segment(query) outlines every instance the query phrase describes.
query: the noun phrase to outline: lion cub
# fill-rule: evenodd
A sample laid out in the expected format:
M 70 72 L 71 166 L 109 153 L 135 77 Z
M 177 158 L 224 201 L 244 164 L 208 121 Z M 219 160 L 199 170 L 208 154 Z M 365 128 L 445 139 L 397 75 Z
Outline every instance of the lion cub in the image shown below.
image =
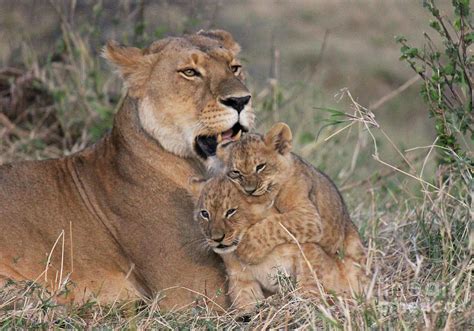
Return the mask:
M 300 245 L 294 244 L 278 244 L 276 233 L 271 231 L 264 238 L 252 238 L 257 246 L 269 244 L 276 247 L 258 263 L 249 265 L 240 259 L 238 247 L 246 235 L 249 228 L 260 222 L 265 218 L 277 216 L 278 212 L 274 206 L 271 195 L 261 195 L 252 197 L 242 194 L 226 176 L 220 175 L 207 181 L 194 179 L 192 185 L 195 197 L 199 196 L 196 205 L 194 218 L 199 222 L 209 247 L 223 258 L 229 280 L 228 293 L 234 307 L 245 313 L 252 311 L 256 302 L 265 299 L 264 290 L 271 293 L 277 293 L 278 285 L 276 278 L 278 272 L 282 272 L 296 279 L 298 285 L 303 293 L 313 296 L 319 292 L 317 279 L 326 290 L 335 292 L 339 294 L 350 293 L 351 289 L 358 291 L 358 279 L 348 277 L 344 271 L 344 266 L 338 259 L 332 258 L 317 244 L 309 243 Z
M 275 203 L 274 207 L 280 213 L 275 213 L 255 225 L 240 246 L 238 252 L 242 260 L 248 263 L 258 263 L 279 244 L 294 243 L 295 238 L 299 243 L 317 243 L 332 257 L 338 252 L 346 263 L 364 265 L 366 257 L 364 248 L 356 228 L 351 220 L 342 197 L 333 182 L 324 174 L 295 154 L 291 153 L 292 132 L 285 123 L 277 123 L 263 136 L 256 134 L 247 134 L 238 141 L 221 143 L 217 150 L 217 156 L 223 167 L 223 171 L 240 190 L 251 199 L 258 199 L 268 195 Z M 268 235 L 273 235 L 270 241 Z

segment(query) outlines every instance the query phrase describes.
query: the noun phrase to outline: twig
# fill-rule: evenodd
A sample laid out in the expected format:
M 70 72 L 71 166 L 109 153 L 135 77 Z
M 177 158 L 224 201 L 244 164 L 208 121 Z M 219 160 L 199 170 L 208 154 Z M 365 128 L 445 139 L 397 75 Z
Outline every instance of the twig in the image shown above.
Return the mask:
M 374 103 L 373 105 L 368 107 L 372 110 L 375 110 L 379 108 L 384 104 L 387 102 L 400 94 L 420 79 L 420 75 L 415 75 L 417 76 L 414 76 L 408 80 L 403 84 L 396 89 L 385 95 Z
M 378 155 L 374 154 L 373 158 L 377 161 L 388 167 L 392 168 L 394 170 L 414 179 L 422 183 L 431 188 L 437 192 L 441 192 L 440 188 L 426 181 L 420 177 L 409 173 L 398 168 L 380 159 Z M 459 203 L 463 206 L 467 208 L 470 208 L 466 203 L 460 200 L 449 193 L 446 193 L 447 197 L 448 196 Z
M 7 131 L 6 134 L 11 133 L 15 134 L 16 135 L 21 138 L 25 138 L 29 137 L 29 133 L 26 131 L 22 129 L 17 127 L 14 123 L 11 122 L 5 114 L 1 113 L 0 114 L 0 124 L 6 127 Z
M 397 170 L 393 169 L 384 169 L 386 170 L 380 172 L 380 174 L 376 174 L 371 176 L 368 178 L 342 186 L 340 189 L 341 192 L 347 191 L 353 189 L 353 188 L 363 186 L 369 184 L 373 181 L 378 182 L 384 179 L 397 173 Z M 418 157 L 414 157 L 411 161 L 414 162 L 418 161 L 421 157 L 417 156 Z M 401 168 L 407 162 L 403 162 L 405 163 L 398 165 L 397 169 Z

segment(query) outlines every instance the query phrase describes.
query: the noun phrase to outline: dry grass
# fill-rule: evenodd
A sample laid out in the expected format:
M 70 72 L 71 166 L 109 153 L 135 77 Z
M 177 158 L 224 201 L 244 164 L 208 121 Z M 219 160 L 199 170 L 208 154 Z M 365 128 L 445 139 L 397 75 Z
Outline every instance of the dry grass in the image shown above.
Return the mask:
M 353 219 L 358 226 L 368 248 L 368 268 L 372 271 L 373 281 L 366 296 L 349 300 L 336 299 L 311 302 L 296 295 L 293 283 L 283 277 L 279 278 L 282 293 L 260 303 L 258 313 L 247 322 L 236 320 L 234 314 L 217 315 L 201 304 L 183 311 L 163 312 L 159 311 L 159 298 L 148 302 L 118 303 L 103 307 L 92 300 L 81 306 L 64 306 L 54 302 L 53 295 L 32 283 L 10 284 L 0 291 L 0 328 L 96 328 L 178 329 L 265 328 L 392 329 L 474 329 L 472 300 L 473 286 L 472 282 L 474 245 L 472 169 L 463 164 L 457 174 L 437 167 L 434 156 L 437 149 L 435 137 L 427 145 L 425 136 L 421 148 L 416 142 L 402 147 L 393 126 L 385 120 L 379 121 L 379 112 L 387 109 L 387 102 L 402 102 L 411 91 L 396 89 L 411 78 L 403 76 L 393 88 L 383 87 L 377 97 L 360 94 L 361 90 L 341 90 L 340 99 L 326 103 L 312 96 L 316 83 L 310 78 L 301 93 L 283 83 L 284 75 L 267 83 L 256 84 L 256 105 L 261 130 L 271 124 L 276 117 L 289 122 L 296 133 L 295 147 L 299 153 L 330 174 L 342 189 Z M 106 71 L 89 42 L 96 31 L 83 32 L 71 25 L 67 17 L 61 16 L 62 36 L 58 45 L 46 59 L 25 44 L 21 56 L 24 69 L 7 68 L 0 71 L 0 164 L 13 161 L 57 157 L 80 150 L 100 137 L 109 127 L 121 94 L 119 82 Z M 359 10 L 351 17 L 345 17 L 353 28 L 364 23 L 364 12 Z M 306 31 L 314 13 L 296 28 Z M 336 7 L 325 2 L 317 2 L 333 14 Z M 377 109 L 362 107 L 364 99 L 367 104 L 377 105 Z M 278 19 L 284 10 L 280 8 L 272 14 Z M 398 10 L 393 19 L 394 23 L 402 20 Z M 316 66 L 324 71 L 325 61 Z M 346 45 L 348 53 L 354 54 L 350 45 Z M 289 16 L 302 14 L 292 10 Z M 316 136 L 325 123 L 329 125 Z M 57 291 L 67 291 L 68 284 Z M 258 13 L 259 5 L 251 2 Z M 307 1 L 301 1 L 302 6 L 309 6 Z
M 0 291 L 0 325 L 6 328 L 40 327 L 45 328 L 71 328 L 100 327 L 149 329 L 154 328 L 218 329 L 223 328 L 318 328 L 351 329 L 384 328 L 408 329 L 419 328 L 431 330 L 441 328 L 466 330 L 474 327 L 472 312 L 472 239 L 469 247 L 471 210 L 455 199 L 465 197 L 468 191 L 453 192 L 458 183 L 451 183 L 452 178 L 440 178 L 438 190 L 428 190 L 420 197 L 392 196 L 371 190 L 370 203 L 362 203 L 354 208 L 352 215 L 355 221 L 360 224 L 369 249 L 369 266 L 373 272 L 373 282 L 366 296 L 352 300 L 335 299 L 336 303 L 311 302 L 294 294 L 294 284 L 284 278 L 280 279 L 282 294 L 270 298 L 260 305 L 258 313 L 247 322 L 236 321 L 231 313 L 221 316 L 216 315 L 204 306 L 196 306 L 187 310 L 175 312 L 160 312 L 156 301 L 141 303 L 117 303 L 112 306 L 102 306 L 91 301 L 82 306 L 67 307 L 55 304 L 50 294 L 38 287 L 30 284 L 13 284 Z

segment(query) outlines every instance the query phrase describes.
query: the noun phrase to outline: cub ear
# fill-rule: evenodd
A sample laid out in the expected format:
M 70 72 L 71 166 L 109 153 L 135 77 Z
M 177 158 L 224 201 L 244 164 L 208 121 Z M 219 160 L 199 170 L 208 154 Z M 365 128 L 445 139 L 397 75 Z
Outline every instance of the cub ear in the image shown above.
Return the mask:
M 194 200 L 197 201 L 200 195 L 202 190 L 207 182 L 207 180 L 203 178 L 194 177 L 190 177 L 189 180 L 190 191 Z
M 116 41 L 110 41 L 103 47 L 102 56 L 118 69 L 119 73 L 124 80 L 129 90 L 129 94 L 134 97 L 143 97 L 144 95 L 145 85 L 148 79 L 155 59 L 156 59 L 154 55 L 144 55 L 144 53 L 141 49 L 133 47 L 127 47 L 119 45 Z
M 219 41 L 222 45 L 224 47 L 228 49 L 234 53 L 234 55 L 239 53 L 241 49 L 240 45 L 237 43 L 235 41 L 230 33 L 224 30 L 217 29 L 215 30 L 201 30 L 196 34 L 201 35 Z
M 228 161 L 229 161 L 231 146 L 233 143 L 233 141 L 226 141 L 222 142 L 218 142 L 218 144 L 216 148 L 216 155 L 217 159 L 223 163 L 225 165 L 227 165 Z
M 291 151 L 292 147 L 292 134 L 291 130 L 288 125 L 282 122 L 279 122 L 274 125 L 266 134 L 264 137 L 265 144 L 270 147 L 274 149 L 281 154 L 285 155 Z

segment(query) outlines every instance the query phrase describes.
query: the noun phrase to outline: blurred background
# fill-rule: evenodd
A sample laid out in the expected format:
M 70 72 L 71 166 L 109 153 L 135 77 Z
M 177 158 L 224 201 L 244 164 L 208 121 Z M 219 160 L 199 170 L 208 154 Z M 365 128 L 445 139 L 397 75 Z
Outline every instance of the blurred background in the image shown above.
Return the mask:
M 295 151 L 327 173 L 339 187 L 368 250 L 368 267 L 375 275 L 372 301 L 350 309 L 345 303 L 342 314 L 337 303 L 319 312 L 311 313 L 315 308 L 296 310 L 283 301 L 282 309 L 271 308 L 284 324 L 292 316 L 295 320 L 306 319 L 308 328 L 315 328 L 326 315 L 326 328 L 371 329 L 375 328 L 412 329 L 472 329 L 472 258 L 474 250 L 474 233 L 472 224 L 474 149 L 472 94 L 474 67 L 474 27 L 469 0 L 233 0 L 133 0 L 0 0 L 0 164 L 14 161 L 60 157 L 78 151 L 100 139 L 110 128 L 123 92 L 122 83 L 100 56 L 101 49 L 107 40 L 114 39 L 124 44 L 144 47 L 157 39 L 212 28 L 228 29 L 242 46 L 242 58 L 257 115 L 257 130 L 263 132 L 276 121 L 286 121 L 293 130 Z M 47 314 L 53 326 L 74 324 L 59 324 L 46 309 L 38 308 L 38 320 L 43 324 Z M 192 312 L 190 319 L 181 319 L 185 329 L 198 315 Z M 12 321 L 21 320 L 25 314 L 12 310 Z M 284 329 L 277 318 L 273 328 Z M 95 324 L 84 324 L 81 316 L 79 329 Z
M 404 161 L 399 152 L 413 147 L 431 144 L 435 138 L 427 109 L 419 95 L 420 83 L 406 63 L 400 61 L 400 47 L 395 41 L 395 35 L 405 35 L 414 45 L 422 43 L 422 32 L 427 29 L 428 14 L 419 1 L 407 0 L 374 1 L 318 0 L 281 1 L 275 0 L 244 0 L 232 1 L 214 0 L 172 1 L 128 0 L 84 1 L 38 0 L 24 1 L 0 0 L 0 85 L 1 110 L 0 125 L 0 164 L 16 160 L 56 157 L 76 151 L 95 141 L 110 128 L 115 108 L 122 92 L 120 81 L 100 56 L 100 49 L 109 38 L 128 45 L 145 46 L 157 39 L 210 28 L 220 28 L 230 31 L 243 48 L 241 56 L 248 74 L 248 83 L 254 95 L 258 121 L 258 130 L 262 131 L 278 119 L 288 122 L 295 133 L 295 146 L 299 153 L 327 172 L 340 184 L 361 180 L 373 175 L 381 166 L 373 161 L 374 141 L 362 123 L 354 123 L 340 132 L 336 132 L 352 122 L 331 120 L 334 116 L 354 113 L 354 101 L 374 112 L 374 122 L 370 127 L 378 146 L 378 151 L 383 159 L 396 165 Z M 449 8 L 449 1 L 439 3 L 442 8 Z M 418 158 L 414 153 L 406 158 Z

